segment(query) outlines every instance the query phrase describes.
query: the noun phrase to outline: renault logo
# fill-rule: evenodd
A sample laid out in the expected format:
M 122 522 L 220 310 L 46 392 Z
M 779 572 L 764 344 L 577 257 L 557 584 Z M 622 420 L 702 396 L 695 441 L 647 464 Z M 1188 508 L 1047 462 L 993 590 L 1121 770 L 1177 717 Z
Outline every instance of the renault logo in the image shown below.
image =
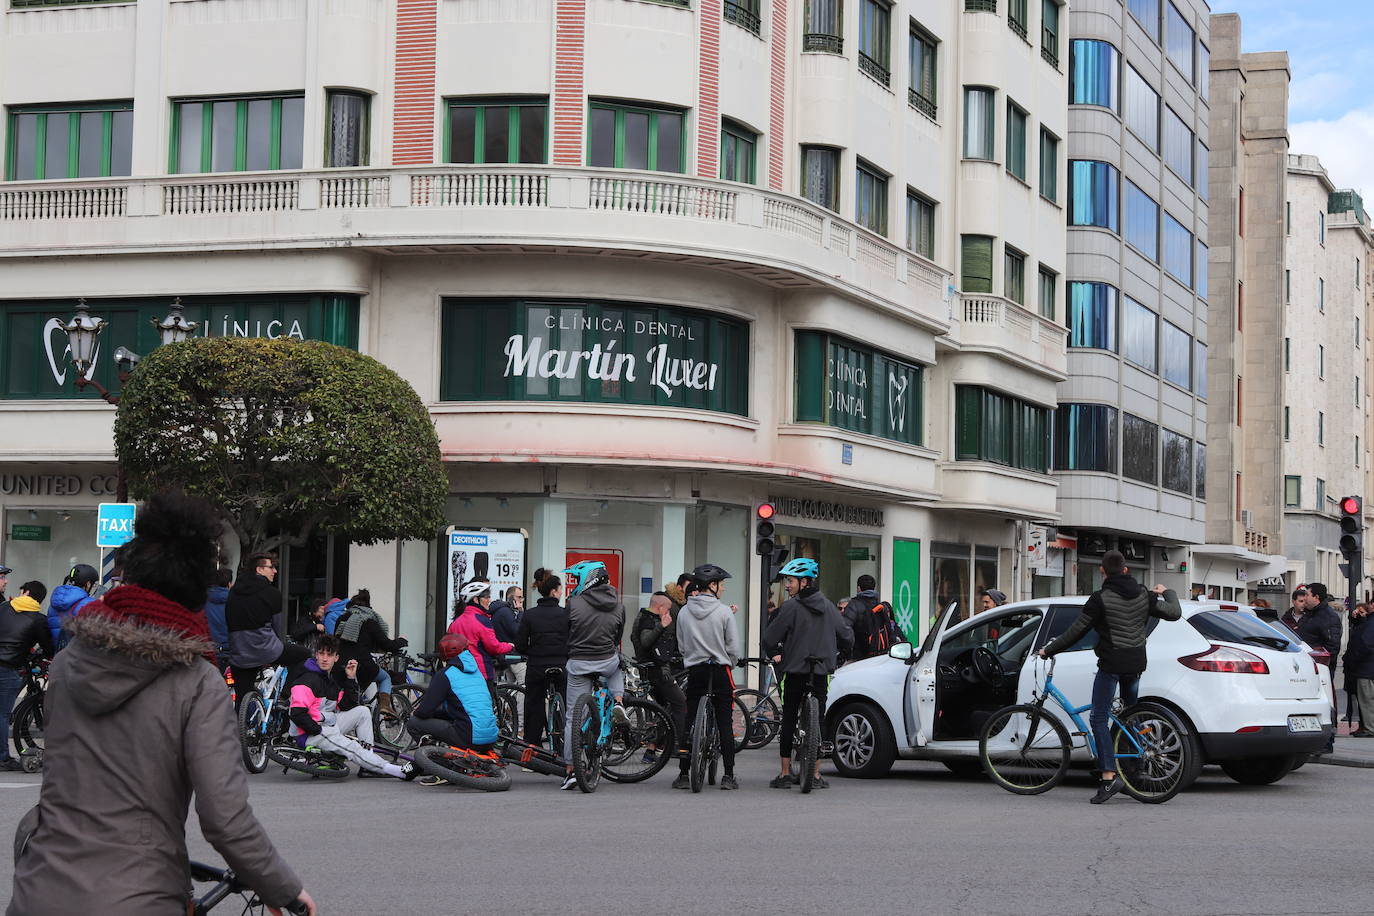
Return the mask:
M 1293 671 L 1297 674 L 1300 670 L 1300 665 L 1295 659 L 1293 662 Z

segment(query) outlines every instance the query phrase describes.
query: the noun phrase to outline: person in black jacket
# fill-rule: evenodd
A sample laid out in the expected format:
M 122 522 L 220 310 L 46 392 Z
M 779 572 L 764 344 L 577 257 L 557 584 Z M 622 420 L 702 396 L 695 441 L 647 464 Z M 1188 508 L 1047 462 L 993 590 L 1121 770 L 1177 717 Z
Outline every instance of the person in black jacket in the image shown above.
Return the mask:
M 272 665 L 296 665 L 311 657 L 309 649 L 284 643 L 279 635 L 283 601 L 281 594 L 274 584 L 278 570 L 276 560 L 271 554 L 259 553 L 249 557 L 249 567 L 241 573 L 229 593 L 225 607 L 225 619 L 229 637 L 228 659 L 232 668 L 239 700 L 252 689 L 264 667 Z
M 378 685 L 377 703 L 380 709 L 388 714 L 394 712 L 391 701 L 392 681 L 389 673 L 378 665 L 372 653 L 394 652 L 409 645 L 404 637 L 390 638 L 386 623 L 377 612 L 370 607 L 371 599 L 369 590 L 360 589 L 350 601 L 348 613 L 339 620 L 334 634 L 339 640 L 341 657 L 345 662 L 356 661 L 359 681 L 365 686 L 375 681 Z M 340 666 L 335 666 L 334 675 L 337 681 L 340 675 Z
M 1297 621 L 1296 633 L 1301 640 L 1313 649 L 1325 649 L 1329 654 L 1326 664 L 1330 667 L 1333 689 L 1332 722 L 1336 723 L 1338 716 L 1334 701 L 1335 670 L 1341 650 L 1343 629 L 1339 614 L 1328 603 L 1329 594 L 1325 584 L 1319 582 L 1306 584 L 1307 594 L 1303 600 L 1305 604 L 1305 612 Z M 1335 729 L 1326 750 L 1327 754 L 1334 750 Z
M 45 616 L 41 610 L 41 603 L 47 595 L 46 585 L 38 581 L 28 581 L 21 586 L 17 597 L 0 604 L 0 771 L 18 771 L 23 768 L 9 753 L 9 725 L 14 704 L 23 686 L 23 672 L 33 648 L 37 646 L 45 658 L 51 658 L 54 651 L 50 630 Z
M 524 739 L 535 745 L 542 742 L 546 725 L 545 702 L 550 681 L 555 684 L 560 695 L 566 692 L 566 671 L 570 627 L 568 612 L 561 604 L 563 593 L 561 577 L 549 572 L 536 586 L 541 597 L 536 604 L 521 613 L 514 643 L 516 651 L 527 657 L 524 705 Z M 555 673 L 549 674 L 550 667 L 560 669 Z
M 850 624 L 853 632 L 853 647 L 847 656 L 853 660 L 863 660 L 873 654 L 870 650 L 870 641 L 873 634 L 873 610 L 881 601 L 876 588 L 876 581 L 873 576 L 865 574 L 858 577 L 856 584 L 857 592 L 841 609 L 846 622 Z
M 1360 605 L 1351 613 L 1351 631 L 1345 658 L 1345 688 L 1358 702 L 1360 727 L 1351 733 L 1352 737 L 1374 737 L 1374 683 L 1374 624 L 1371 619 L 1368 605 Z
M 641 672 L 655 700 L 667 709 L 679 736 L 686 735 L 686 696 L 675 680 L 675 675 L 683 669 L 677 642 L 677 626 L 674 617 L 674 603 L 667 593 L 660 591 L 652 595 L 648 607 L 640 611 L 631 634 L 631 640 Z

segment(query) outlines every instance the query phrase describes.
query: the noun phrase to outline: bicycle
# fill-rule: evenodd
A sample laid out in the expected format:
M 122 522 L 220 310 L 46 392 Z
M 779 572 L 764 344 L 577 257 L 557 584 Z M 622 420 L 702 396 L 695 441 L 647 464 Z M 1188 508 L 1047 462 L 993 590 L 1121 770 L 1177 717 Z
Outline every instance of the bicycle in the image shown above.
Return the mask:
M 720 737 L 712 701 L 714 694 L 709 692 L 699 700 L 691 731 L 692 737 L 689 768 L 689 785 L 692 793 L 700 793 L 705 782 L 715 786 L 717 780 L 717 772 L 721 758 Z
M 591 674 L 591 692 L 580 695 L 573 704 L 571 741 L 569 756 L 578 788 L 585 793 L 594 792 L 603 774 L 613 782 L 633 783 L 650 778 L 666 765 L 669 755 L 661 752 L 645 762 L 643 751 L 650 743 L 662 747 L 675 747 L 676 735 L 668 712 L 650 701 L 625 696 L 622 704 L 627 718 L 621 723 L 612 722 L 613 701 L 600 674 Z
M 760 671 L 760 689 L 742 688 L 735 690 L 735 696 L 744 708 L 751 722 L 751 728 L 743 749 L 757 750 L 767 746 L 778 736 L 781 727 L 780 696 L 779 683 L 771 657 L 745 658 L 741 663 L 746 668 L 752 664 L 758 664 Z
M 1046 662 L 1044 685 L 1033 693 L 1032 702 L 1004 707 L 992 715 L 985 724 L 979 742 L 979 758 L 990 779 L 1014 794 L 1029 795 L 1042 794 L 1060 783 L 1069 769 L 1074 737 L 1084 737 L 1088 753 L 1097 758 L 1097 746 L 1091 729 L 1080 715 L 1092 708 L 1091 704 L 1074 707 L 1053 683 L 1054 658 Z M 1187 728 L 1171 710 L 1159 704 L 1145 701 L 1111 713 L 1109 720 L 1117 769 L 1127 794 L 1143 803 L 1165 803 L 1195 779 L 1202 763 L 1187 735 Z M 1071 736 L 1057 715 L 1045 705 L 1051 699 L 1070 717 L 1076 729 Z
M 815 691 L 815 679 L 818 675 L 817 667 L 823 664 L 823 659 L 815 656 L 809 656 L 805 659 L 808 664 L 808 672 L 803 683 L 803 696 L 793 739 L 794 749 L 793 767 L 802 766 L 798 779 L 801 792 L 805 794 L 810 793 L 815 784 L 816 772 L 821 750 L 821 736 L 820 703 Z M 820 677 L 829 677 L 822 673 Z
M 285 665 L 264 669 L 258 680 L 243 697 L 238 710 L 238 731 L 244 764 L 248 771 L 255 774 L 265 771 L 268 764 L 268 746 L 274 740 L 286 734 L 289 724 L 287 703 L 281 701 L 288 672 Z
M 734 708 L 732 712 L 732 734 L 735 745 L 735 752 L 738 753 L 747 748 L 754 728 L 754 719 L 751 710 L 737 689 L 733 700 Z M 685 694 L 688 674 L 685 668 L 680 668 L 672 674 L 675 683 Z M 682 660 L 679 656 L 675 663 L 680 665 Z
M 267 910 L 266 906 L 251 888 L 242 882 L 234 872 L 190 860 L 190 876 L 194 882 L 206 883 L 214 882 L 214 886 L 205 894 L 193 900 L 189 911 L 192 916 L 202 916 L 231 896 L 238 895 L 244 900 L 243 914 L 264 914 Z M 298 900 L 281 908 L 282 912 L 298 916 L 308 913 L 307 907 Z
M 426 773 L 455 784 L 487 792 L 505 791 L 511 787 L 511 778 L 505 767 L 505 761 L 497 750 L 480 751 L 438 743 L 434 744 L 423 744 L 415 750 L 414 764 Z
M 41 771 L 44 738 L 45 720 L 43 699 L 46 687 L 48 660 L 34 652 L 29 655 L 28 663 L 23 671 L 24 689 L 23 699 L 12 709 L 10 726 L 12 743 L 17 757 L 26 773 L 35 773 Z

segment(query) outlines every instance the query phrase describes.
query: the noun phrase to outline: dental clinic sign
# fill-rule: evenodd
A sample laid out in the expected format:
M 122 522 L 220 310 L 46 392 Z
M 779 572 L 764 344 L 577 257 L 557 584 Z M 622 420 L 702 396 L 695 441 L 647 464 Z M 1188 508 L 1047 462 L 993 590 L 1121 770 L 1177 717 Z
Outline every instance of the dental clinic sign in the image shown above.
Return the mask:
M 817 331 L 797 331 L 796 336 L 796 421 L 815 422 L 912 445 L 922 445 L 922 368 L 851 340 Z
M 579 300 L 447 299 L 443 307 L 442 399 L 454 401 L 573 401 L 687 407 L 739 414 L 747 413 L 748 325 L 740 320 L 705 312 L 644 304 Z

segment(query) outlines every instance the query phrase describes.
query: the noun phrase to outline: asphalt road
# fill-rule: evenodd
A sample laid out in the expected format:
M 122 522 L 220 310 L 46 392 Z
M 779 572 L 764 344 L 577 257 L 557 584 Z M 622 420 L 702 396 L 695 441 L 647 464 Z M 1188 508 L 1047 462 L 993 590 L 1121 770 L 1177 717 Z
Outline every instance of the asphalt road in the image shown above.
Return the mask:
M 981 779 L 956 778 L 937 765 L 902 763 L 889 779 L 864 782 L 832 778 L 832 788 L 808 795 L 766 787 L 777 762 L 771 748 L 742 755 L 738 793 L 709 787 L 699 795 L 669 789 L 672 767 L 640 786 L 604 784 L 594 795 L 558 791 L 558 779 L 517 771 L 511 791 L 491 795 L 378 780 L 317 781 L 276 770 L 251 778 L 254 808 L 327 914 L 560 914 L 830 913 L 1051 914 L 1369 914 L 1368 863 L 1373 838 L 1368 769 L 1309 765 L 1273 787 L 1242 787 L 1211 767 L 1192 789 L 1163 806 L 1145 806 L 1122 795 L 1101 807 L 1086 803 L 1092 789 L 1084 772 L 1042 797 L 1018 798 Z M 35 777 L 0 773 L 0 828 L 5 838 L 39 791 Z M 12 867 L 7 855 L 0 858 L 0 889 L 7 900 Z M 192 829 L 194 857 L 218 860 Z

